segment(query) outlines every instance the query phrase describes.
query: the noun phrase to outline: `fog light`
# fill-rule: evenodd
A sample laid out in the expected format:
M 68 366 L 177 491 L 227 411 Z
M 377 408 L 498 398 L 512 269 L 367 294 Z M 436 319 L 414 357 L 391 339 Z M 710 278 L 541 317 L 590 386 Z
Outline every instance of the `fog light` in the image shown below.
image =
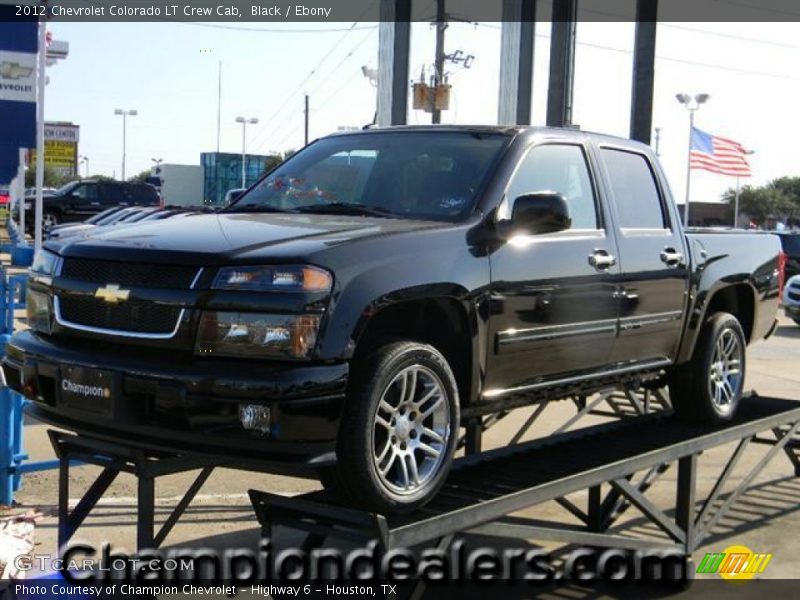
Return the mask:
M 239 407 L 239 415 L 240 421 L 244 429 L 250 431 L 256 431 L 269 436 L 271 425 L 271 412 L 268 406 L 253 404 L 241 404 Z

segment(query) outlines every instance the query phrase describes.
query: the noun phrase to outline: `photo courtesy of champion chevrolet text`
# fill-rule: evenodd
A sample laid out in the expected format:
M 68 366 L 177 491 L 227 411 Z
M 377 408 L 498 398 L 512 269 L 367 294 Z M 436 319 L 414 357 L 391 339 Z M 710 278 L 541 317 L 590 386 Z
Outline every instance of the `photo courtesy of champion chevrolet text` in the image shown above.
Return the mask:
M 795 156 L 800 78 L 790 67 L 800 59 L 800 8 L 788 0 L 0 0 L 0 600 L 160 598 L 315 598 L 460 599 L 734 597 L 798 595 L 800 566 L 792 549 L 800 530 L 800 173 Z

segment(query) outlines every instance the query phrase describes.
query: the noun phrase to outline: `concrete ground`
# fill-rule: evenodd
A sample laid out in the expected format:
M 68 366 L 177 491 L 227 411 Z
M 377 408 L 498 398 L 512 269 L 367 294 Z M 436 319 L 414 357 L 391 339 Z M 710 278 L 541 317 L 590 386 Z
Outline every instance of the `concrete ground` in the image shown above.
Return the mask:
M 797 518 L 800 499 L 800 485 L 786 456 L 780 452 L 726 519 L 718 525 L 708 543 L 695 554 L 695 560 L 701 559 L 705 552 L 719 552 L 734 544 L 742 544 L 757 552 L 768 552 L 774 555 L 763 578 L 800 579 L 800 522 Z M 217 470 L 167 539 L 167 546 L 184 545 L 210 547 L 255 546 L 259 536 L 258 527 L 248 501 L 247 490 L 253 488 L 289 495 L 316 489 L 317 482 L 229 470 Z M 748 387 L 762 394 L 800 400 L 800 328 L 784 318 L 771 340 L 754 345 L 748 353 Z M 120 551 L 134 551 L 136 516 L 135 508 L 136 488 L 133 477 L 121 475 L 79 531 L 75 539 L 95 543 L 110 541 Z M 41 520 L 36 533 L 36 555 L 54 554 L 56 550 L 56 531 L 57 471 L 47 471 L 26 476 L 17 498 L 19 504 L 6 514 L 36 510 L 51 515 Z M 193 479 L 194 472 L 161 478 L 157 486 L 157 519 L 163 520 Z M 698 497 L 709 490 L 733 450 L 729 445 L 706 452 L 699 461 Z M 548 407 L 538 425 L 527 435 L 526 439 L 542 436 L 555 429 L 576 410 L 571 403 L 559 402 Z M 44 424 L 28 423 L 25 428 L 26 448 L 32 460 L 53 458 Z M 505 444 L 532 408 L 518 410 L 489 431 L 486 438 L 490 447 Z M 664 507 L 673 505 L 675 472 L 671 469 L 647 494 L 655 504 Z M 89 485 L 99 471 L 94 466 L 74 468 L 69 490 L 74 499 Z M 525 511 L 525 515 L 570 522 L 575 520 L 554 502 Z M 649 531 L 653 529 L 634 508 L 624 516 L 631 531 Z M 745 457 L 735 472 L 740 479 L 747 465 L 754 465 L 767 448 L 758 446 L 752 455 Z M 279 531 L 280 543 L 293 544 L 300 538 L 291 532 Z M 585 499 L 576 494 L 573 501 L 584 506 Z M 699 591 L 696 585 L 690 594 L 697 595 Z M 498 546 L 506 544 L 505 540 L 496 540 Z M 599 420 L 591 417 L 584 425 Z

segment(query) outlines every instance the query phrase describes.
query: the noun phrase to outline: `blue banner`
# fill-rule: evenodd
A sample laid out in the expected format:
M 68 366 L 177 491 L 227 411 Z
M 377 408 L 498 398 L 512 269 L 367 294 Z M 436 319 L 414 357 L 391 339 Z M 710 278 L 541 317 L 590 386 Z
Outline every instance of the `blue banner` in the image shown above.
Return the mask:
M 21 20 L 13 14 L 14 6 L 0 5 L 0 183 L 5 184 L 16 175 L 18 163 L 18 148 L 34 148 L 36 140 L 36 63 L 38 38 L 37 33 L 38 23 L 34 19 Z

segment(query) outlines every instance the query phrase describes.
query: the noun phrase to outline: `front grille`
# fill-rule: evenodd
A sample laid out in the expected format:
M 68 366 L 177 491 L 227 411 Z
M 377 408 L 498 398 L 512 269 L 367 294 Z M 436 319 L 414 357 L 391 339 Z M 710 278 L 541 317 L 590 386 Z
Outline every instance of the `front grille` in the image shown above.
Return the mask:
M 75 280 L 95 283 L 99 285 L 112 284 L 117 284 L 123 287 L 133 287 L 175 289 L 189 289 L 198 272 L 197 267 L 127 263 L 77 258 L 65 258 L 60 273 L 62 277 Z
M 64 321 L 78 325 L 117 331 L 145 334 L 171 334 L 176 328 L 181 312 L 180 308 L 163 305 L 148 301 L 132 299 L 116 304 L 110 304 L 100 299 L 88 296 L 61 296 L 59 300 L 60 317 Z

